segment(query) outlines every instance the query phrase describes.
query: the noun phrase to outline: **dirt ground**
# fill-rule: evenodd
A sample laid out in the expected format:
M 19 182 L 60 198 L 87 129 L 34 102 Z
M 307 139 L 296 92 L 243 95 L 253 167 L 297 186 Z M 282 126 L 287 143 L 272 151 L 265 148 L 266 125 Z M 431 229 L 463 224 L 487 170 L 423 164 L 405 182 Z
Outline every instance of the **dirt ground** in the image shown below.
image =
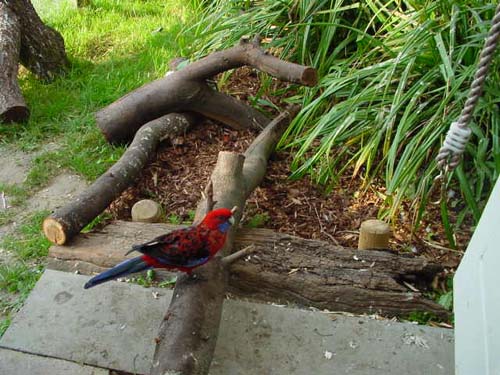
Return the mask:
M 268 228 L 306 238 L 319 239 L 348 247 L 357 247 L 359 225 L 368 218 L 376 218 L 383 201 L 379 193 L 384 191 L 381 186 L 372 186 L 361 193 L 359 189 L 361 182 L 348 176 L 341 177 L 340 182 L 331 192 L 327 193 L 325 187 L 314 185 L 308 177 L 291 181 L 289 165 L 292 157 L 291 153 L 280 151 L 270 161 L 264 181 L 248 199 L 242 222 L 246 225 Z M 243 151 L 255 137 L 253 133 L 233 131 L 207 120 L 185 136 L 177 138 L 174 145 L 163 145 L 155 158 L 144 171 L 140 179 L 112 204 L 109 211 L 113 218 L 129 220 L 132 204 L 141 199 L 155 199 L 163 206 L 168 220 L 189 221 L 216 161 L 218 152 L 222 150 Z M 419 231 L 412 235 L 412 225 L 408 205 L 405 205 L 394 224 L 391 246 L 399 251 L 421 254 L 452 267 L 456 266 L 461 254 L 448 248 L 439 219 L 439 208 L 430 211 Z

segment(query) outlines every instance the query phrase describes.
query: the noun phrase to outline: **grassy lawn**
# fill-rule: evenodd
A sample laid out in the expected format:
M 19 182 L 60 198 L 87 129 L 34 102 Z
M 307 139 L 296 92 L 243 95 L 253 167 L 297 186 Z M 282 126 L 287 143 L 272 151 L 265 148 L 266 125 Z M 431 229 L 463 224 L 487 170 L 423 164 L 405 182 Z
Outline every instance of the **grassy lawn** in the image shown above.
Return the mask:
M 122 0 L 94 0 L 86 7 L 41 15 L 43 20 L 62 34 L 72 66 L 67 75 L 50 84 L 43 84 L 22 68 L 20 74 L 20 84 L 31 113 L 30 121 L 24 125 L 0 125 L 0 146 L 6 145 L 25 151 L 41 150 L 43 145 L 52 142 L 57 144 L 56 148 L 39 154 L 34 160 L 26 182 L 19 185 L 0 185 L 0 190 L 15 198 L 14 205 L 22 208 L 22 204 L 33 192 L 42 187 L 63 168 L 73 171 L 91 181 L 101 174 L 121 156 L 124 148 L 111 146 L 106 143 L 95 125 L 94 112 L 139 86 L 164 75 L 172 58 L 182 55 L 191 45 L 190 36 L 185 34 L 179 39 L 180 31 L 196 17 L 195 5 L 181 0 L 160 1 Z M 0 247 L 12 256 L 0 266 L 0 336 L 7 329 L 12 315 L 21 305 L 40 275 L 49 244 L 40 231 L 40 224 L 47 212 L 37 212 L 22 221 L 14 233 L 0 239 Z M 14 220 L 15 215 L 0 212 L 0 226 Z

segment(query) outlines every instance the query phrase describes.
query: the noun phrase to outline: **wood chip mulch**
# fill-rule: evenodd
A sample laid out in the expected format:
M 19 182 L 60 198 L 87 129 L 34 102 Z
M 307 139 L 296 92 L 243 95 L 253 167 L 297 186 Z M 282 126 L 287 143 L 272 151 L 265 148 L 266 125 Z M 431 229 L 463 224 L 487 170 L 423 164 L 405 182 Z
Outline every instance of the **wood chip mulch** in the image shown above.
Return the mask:
M 297 180 L 289 179 L 292 156 L 289 152 L 280 151 L 271 158 L 264 181 L 249 198 L 244 212 L 243 225 L 259 226 L 308 238 L 318 239 L 348 247 L 357 247 L 359 225 L 363 220 L 376 217 L 383 204 L 384 189 L 381 184 L 374 183 L 366 189 L 360 190 L 361 178 L 348 175 L 340 176 L 338 183 L 330 193 L 324 187 L 313 184 L 308 177 Z M 171 144 L 163 144 L 155 157 L 137 182 L 123 193 L 110 207 L 108 211 L 114 219 L 130 220 L 130 210 L 133 204 L 141 199 L 154 199 L 164 207 L 167 220 L 189 221 L 214 166 L 219 151 L 244 151 L 257 135 L 249 131 L 237 132 L 207 119 L 184 136 L 176 138 Z M 411 202 L 405 202 L 402 209 L 393 221 L 393 234 L 391 245 L 400 252 L 419 254 L 451 268 L 456 268 L 471 235 L 471 230 L 464 230 L 457 236 L 459 251 L 448 249 L 439 213 L 439 206 L 431 206 L 418 231 L 412 234 L 412 216 L 409 208 Z M 256 75 L 248 69 L 233 76 L 227 84 L 228 91 L 246 101 L 259 90 Z M 267 100 L 280 104 L 274 97 Z

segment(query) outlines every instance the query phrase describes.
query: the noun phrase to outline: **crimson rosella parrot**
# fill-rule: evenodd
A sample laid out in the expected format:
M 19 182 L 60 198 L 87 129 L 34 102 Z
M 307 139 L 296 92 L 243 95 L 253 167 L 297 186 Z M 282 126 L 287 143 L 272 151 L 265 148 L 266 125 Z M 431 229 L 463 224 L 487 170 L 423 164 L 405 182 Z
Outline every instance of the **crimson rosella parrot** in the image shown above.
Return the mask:
M 140 245 L 134 245 L 127 254 L 133 251 L 138 251 L 144 255 L 134 258 L 125 260 L 114 267 L 90 279 L 83 287 L 87 289 L 110 280 L 130 274 L 155 268 L 176 269 L 190 274 L 193 269 L 204 264 L 212 258 L 224 245 L 229 228 L 234 222 L 233 211 L 226 208 L 221 208 L 209 212 L 200 224 L 183 229 L 176 230 Z

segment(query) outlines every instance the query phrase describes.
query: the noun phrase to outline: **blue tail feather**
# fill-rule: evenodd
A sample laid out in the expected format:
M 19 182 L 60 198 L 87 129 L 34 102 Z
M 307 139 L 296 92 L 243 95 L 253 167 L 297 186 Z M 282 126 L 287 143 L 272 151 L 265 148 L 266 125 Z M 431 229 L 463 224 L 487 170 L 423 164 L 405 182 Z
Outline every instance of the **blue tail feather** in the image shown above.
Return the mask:
M 153 267 L 149 265 L 140 257 L 135 257 L 137 258 L 128 259 L 120 263 L 114 267 L 106 271 L 105 271 L 89 280 L 84 286 L 84 290 L 105 282 L 111 280 L 130 274 L 147 270 L 153 268 Z

